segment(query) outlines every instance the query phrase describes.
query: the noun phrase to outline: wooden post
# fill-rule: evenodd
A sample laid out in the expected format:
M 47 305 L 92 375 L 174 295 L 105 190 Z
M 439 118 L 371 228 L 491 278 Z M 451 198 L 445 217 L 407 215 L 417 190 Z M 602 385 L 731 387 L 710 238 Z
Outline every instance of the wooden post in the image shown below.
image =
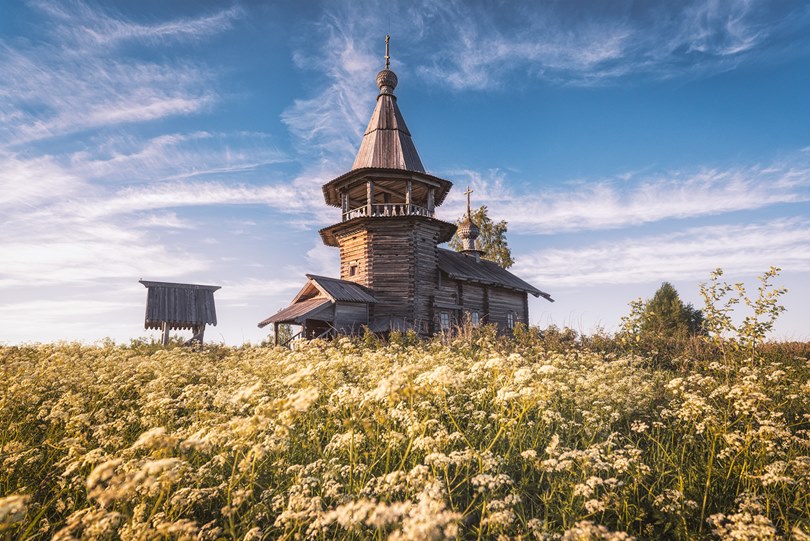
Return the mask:
M 374 191 L 374 187 L 373 180 L 369 179 L 367 182 L 367 216 L 372 216 L 373 207 Z
M 163 321 L 162 326 L 163 327 L 162 332 L 163 332 L 162 339 L 162 344 L 165 348 L 168 345 L 169 339 L 170 326 L 168 322 L 169 321 Z
M 274 345 L 277 346 L 279 345 L 279 340 L 278 336 L 279 328 L 279 324 L 278 322 L 274 322 Z
M 431 216 L 433 215 L 435 206 L 434 198 L 435 188 L 431 187 L 428 192 L 427 205 L 427 209 Z
M 347 213 L 349 209 L 348 206 L 348 195 L 347 193 L 343 193 L 341 194 L 342 206 L 342 210 L 343 214 Z
M 489 323 L 490 319 L 490 294 L 489 287 L 484 286 L 483 305 L 483 313 L 481 318 L 483 323 Z
M 406 213 L 411 215 L 411 209 L 410 207 L 412 203 L 412 182 L 410 179 L 407 181 L 406 188 L 405 200 L 406 208 Z
M 524 291 L 523 296 L 523 312 L 524 310 L 522 321 L 528 328 L 529 324 L 529 314 L 528 297 L 528 293 Z

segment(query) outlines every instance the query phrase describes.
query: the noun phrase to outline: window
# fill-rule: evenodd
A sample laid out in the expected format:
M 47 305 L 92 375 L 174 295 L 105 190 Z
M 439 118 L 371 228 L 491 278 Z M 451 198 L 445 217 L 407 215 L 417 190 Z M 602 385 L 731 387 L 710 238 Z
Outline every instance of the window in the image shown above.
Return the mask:
M 355 276 L 357 272 L 357 264 L 355 263 L 351 263 L 349 267 L 349 276 Z
M 515 316 L 514 312 L 508 312 L 507 315 L 507 326 L 510 330 L 514 329 L 515 321 Z
M 479 316 L 479 312 L 477 311 L 472 311 L 470 316 L 470 320 L 473 326 L 478 326 L 480 321 Z
M 441 312 L 440 315 L 440 322 L 441 330 L 444 331 L 448 331 L 450 328 L 450 316 L 448 312 Z

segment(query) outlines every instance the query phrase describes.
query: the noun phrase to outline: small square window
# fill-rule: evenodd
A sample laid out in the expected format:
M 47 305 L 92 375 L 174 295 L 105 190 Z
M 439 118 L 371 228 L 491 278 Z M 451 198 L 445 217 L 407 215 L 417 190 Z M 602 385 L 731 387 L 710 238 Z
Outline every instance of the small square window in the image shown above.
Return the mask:
M 508 312 L 507 315 L 507 327 L 510 329 L 514 329 L 515 321 L 515 314 L 512 312 Z
M 450 328 L 450 316 L 448 312 L 441 312 L 440 315 L 440 320 L 441 330 L 444 331 L 448 331 Z
M 355 276 L 357 272 L 357 264 L 351 264 L 349 267 L 349 276 Z
M 470 320 L 473 326 L 478 326 L 480 321 L 479 316 L 479 312 L 477 311 L 473 311 L 470 316 Z

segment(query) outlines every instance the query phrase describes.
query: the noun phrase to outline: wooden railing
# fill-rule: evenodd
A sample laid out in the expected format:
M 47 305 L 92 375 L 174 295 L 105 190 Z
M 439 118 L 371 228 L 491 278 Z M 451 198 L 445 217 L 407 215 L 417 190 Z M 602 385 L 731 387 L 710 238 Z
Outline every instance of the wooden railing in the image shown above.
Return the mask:
M 299 331 L 299 332 L 295 334 L 288 339 L 280 345 L 283 347 L 290 347 L 292 350 L 292 342 L 297 339 L 301 338 L 303 335 L 303 331 Z
M 370 216 L 375 217 L 423 216 L 426 217 L 434 217 L 434 213 L 427 208 L 415 204 L 395 203 L 386 203 L 384 204 L 375 204 L 371 205 L 371 212 Z M 343 213 L 343 221 L 347 221 L 356 218 L 369 216 L 369 208 L 367 204 L 363 206 L 353 209 Z

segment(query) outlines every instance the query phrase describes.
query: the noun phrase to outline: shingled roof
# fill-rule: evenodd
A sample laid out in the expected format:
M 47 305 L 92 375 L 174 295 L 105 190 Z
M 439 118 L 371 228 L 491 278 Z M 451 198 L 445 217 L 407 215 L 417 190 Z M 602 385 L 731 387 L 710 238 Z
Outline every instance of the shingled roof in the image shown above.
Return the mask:
M 495 263 L 484 259 L 476 260 L 475 258 L 450 250 L 438 248 L 438 268 L 451 278 L 460 280 L 480 283 L 486 285 L 492 285 L 520 291 L 525 291 L 537 297 L 542 297 L 550 301 L 554 302 L 549 294 L 539 290 Z
M 380 94 L 353 165 L 351 169 L 370 168 L 382 168 L 401 169 L 420 172 L 425 172 L 425 170 L 404 120 L 396 102 L 396 97 L 392 95 Z
M 220 286 L 139 280 L 148 289 L 144 329 L 161 329 L 163 321 L 168 322 L 171 329 L 190 329 L 198 325 L 210 324 L 217 325 L 217 319 L 213 294 Z
M 339 279 L 320 276 L 307 273 L 306 277 L 310 280 L 293 300 L 293 304 L 301 299 L 312 297 L 307 293 L 312 291 L 310 286 L 314 286 L 319 292 L 334 302 L 378 303 L 378 301 L 373 295 L 372 290 L 354 282 Z
M 294 303 L 259 323 L 257 327 L 262 328 L 272 323 L 291 323 L 300 325 L 305 319 L 320 319 L 328 321 L 332 320 L 334 316 L 329 311 L 333 303 L 329 299 L 322 297 L 317 297 Z
M 397 99 L 394 93 L 398 80 L 394 72 L 389 69 L 389 56 L 386 52 L 386 68 L 379 72 L 376 78 L 377 85 L 380 90 L 375 107 L 354 163 L 351 170 L 365 168 L 386 168 L 425 172 L 425 170 L 397 104 Z

